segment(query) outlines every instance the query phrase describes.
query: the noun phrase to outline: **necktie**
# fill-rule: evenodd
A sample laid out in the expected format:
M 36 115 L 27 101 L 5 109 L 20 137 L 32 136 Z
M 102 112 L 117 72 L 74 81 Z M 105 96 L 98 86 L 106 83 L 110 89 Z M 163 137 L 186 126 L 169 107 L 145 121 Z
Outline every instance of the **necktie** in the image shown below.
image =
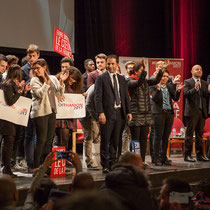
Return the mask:
M 202 109 L 202 102 L 201 95 L 200 82 L 198 79 L 197 82 L 199 82 L 199 100 L 200 98 L 199 103 L 199 109 Z
M 114 91 L 116 103 L 117 106 L 120 105 L 120 99 L 118 91 L 117 84 L 116 76 L 117 75 L 113 74 L 114 87 Z

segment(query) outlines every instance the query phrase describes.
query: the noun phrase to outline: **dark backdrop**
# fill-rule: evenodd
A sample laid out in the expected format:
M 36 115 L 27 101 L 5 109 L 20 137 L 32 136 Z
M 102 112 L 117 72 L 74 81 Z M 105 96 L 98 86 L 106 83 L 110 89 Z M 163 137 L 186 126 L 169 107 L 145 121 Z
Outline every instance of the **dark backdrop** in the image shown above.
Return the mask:
M 203 79 L 205 79 L 210 72 L 208 69 L 210 65 L 210 61 L 208 54 L 210 47 L 210 40 L 209 42 L 210 32 L 209 27 L 210 15 L 209 11 L 210 5 L 210 0 L 160 0 L 156 1 L 150 0 L 75 0 L 75 65 L 84 73 L 83 62 L 86 58 L 94 58 L 96 54 L 103 52 L 107 54 L 114 53 L 120 56 L 140 56 L 160 58 L 185 58 L 185 79 L 191 76 L 190 72 L 192 65 L 199 63 L 203 68 L 204 74 Z M 41 56 L 47 59 L 52 73 L 59 71 L 59 62 L 62 57 L 56 53 L 50 52 L 41 52 Z M 21 58 L 25 55 L 25 49 L 0 48 L 0 53 L 9 54 L 15 54 Z

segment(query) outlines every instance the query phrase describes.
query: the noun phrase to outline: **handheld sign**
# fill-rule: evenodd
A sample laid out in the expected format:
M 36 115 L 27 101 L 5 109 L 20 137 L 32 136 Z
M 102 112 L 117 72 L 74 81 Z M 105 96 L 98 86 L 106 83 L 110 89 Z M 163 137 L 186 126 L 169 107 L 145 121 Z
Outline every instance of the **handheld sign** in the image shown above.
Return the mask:
M 86 114 L 85 109 L 85 97 L 81 94 L 71 94 L 67 93 L 63 95 L 65 97 L 64 101 L 58 103 L 57 113 L 56 115 L 56 119 L 66 119 L 81 118 L 85 117 Z
M 52 163 L 51 168 L 51 177 L 61 176 L 65 176 L 65 159 L 58 159 L 56 162 Z M 56 147 L 52 148 L 52 151 L 64 152 L 65 151 L 65 147 Z M 55 152 L 55 155 L 53 159 L 55 160 L 57 158 L 57 154 Z
M 28 122 L 29 114 L 32 100 L 28 98 L 20 96 L 20 97 L 16 102 L 16 103 L 11 106 L 7 105 L 5 101 L 4 96 L 3 90 L 0 90 L 0 119 L 2 119 L 13 123 L 18 125 L 27 126 Z
M 66 57 L 72 57 L 72 53 L 69 39 L 67 35 L 62 31 L 59 28 L 55 27 L 54 38 L 53 50 L 58 53 Z

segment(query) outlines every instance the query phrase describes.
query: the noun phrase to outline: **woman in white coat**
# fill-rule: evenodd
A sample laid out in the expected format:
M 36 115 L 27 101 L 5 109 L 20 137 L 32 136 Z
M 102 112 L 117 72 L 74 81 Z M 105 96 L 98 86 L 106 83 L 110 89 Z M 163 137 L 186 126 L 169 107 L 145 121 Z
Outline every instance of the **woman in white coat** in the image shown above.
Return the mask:
M 36 131 L 37 138 L 35 146 L 34 155 L 34 168 L 38 168 L 40 166 L 41 160 L 46 157 L 46 155 L 50 153 L 51 149 L 52 142 L 55 131 L 56 123 L 57 103 L 57 99 L 63 95 L 65 87 L 64 82 L 68 75 L 62 74 L 59 82 L 56 77 L 49 74 L 48 66 L 44 59 L 39 59 L 33 63 L 33 71 L 34 77 L 32 78 L 30 83 L 32 87 L 31 94 L 32 92 L 32 107 L 30 115 L 34 120 Z

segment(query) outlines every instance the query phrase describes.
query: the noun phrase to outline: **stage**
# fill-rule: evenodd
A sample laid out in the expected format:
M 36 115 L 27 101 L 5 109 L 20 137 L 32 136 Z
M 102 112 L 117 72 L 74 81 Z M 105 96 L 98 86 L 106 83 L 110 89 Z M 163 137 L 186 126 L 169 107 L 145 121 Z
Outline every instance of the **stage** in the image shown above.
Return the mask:
M 188 163 L 183 160 L 183 156 L 179 155 L 173 155 L 169 158 L 172 160 L 172 166 L 155 166 L 150 164 L 151 160 L 149 155 L 146 158 L 146 162 L 153 167 L 151 168 L 147 168 L 145 171 L 149 178 L 151 182 L 151 189 L 154 194 L 158 194 L 159 191 L 162 184 L 163 179 L 167 177 L 173 176 L 185 179 L 188 182 L 193 186 L 195 185 L 201 180 L 205 178 L 209 178 L 210 170 L 210 162 L 202 162 Z M 33 179 L 32 174 L 29 174 L 21 172 L 15 172 L 19 177 L 15 179 L 20 198 L 19 206 L 22 206 L 29 188 Z M 75 175 L 75 171 L 72 167 L 70 173 L 64 177 L 52 178 L 54 182 L 58 185 L 58 188 L 67 191 L 72 182 L 73 176 Z M 87 171 L 91 173 L 94 178 L 95 186 L 98 189 L 104 182 L 105 176 L 102 172 L 102 170 L 91 170 L 83 169 L 83 171 Z

